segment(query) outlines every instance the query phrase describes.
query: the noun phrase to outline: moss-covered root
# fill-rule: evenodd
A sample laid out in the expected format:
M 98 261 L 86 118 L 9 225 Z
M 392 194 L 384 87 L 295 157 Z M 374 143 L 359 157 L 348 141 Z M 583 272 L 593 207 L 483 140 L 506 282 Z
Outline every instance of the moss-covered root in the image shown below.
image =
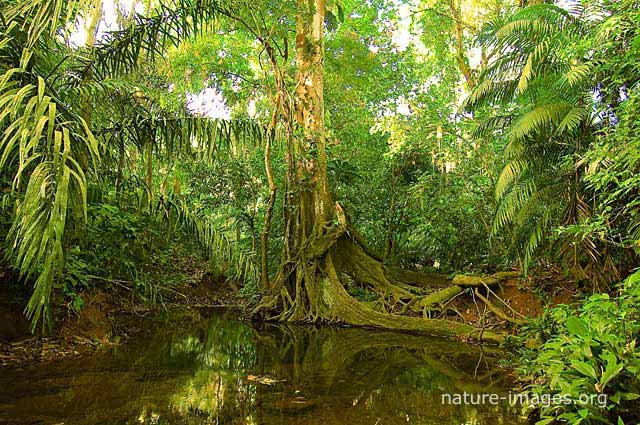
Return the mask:
M 409 310 L 415 312 L 424 314 L 424 312 L 436 307 L 441 306 L 445 303 L 463 292 L 464 288 L 454 285 L 448 287 L 425 296 L 416 297 L 406 304 L 402 311 L 404 313 Z
M 392 282 L 400 283 L 414 287 L 423 288 L 446 287 L 451 285 L 451 280 L 449 276 L 445 274 L 431 273 L 427 273 L 419 271 L 407 270 L 394 266 L 384 265 L 384 272 L 388 280 Z
M 415 299 L 415 295 L 401 285 L 395 285 L 386 278 L 382 263 L 370 256 L 349 238 L 343 236 L 338 239 L 335 245 L 322 256 L 304 261 L 297 261 L 288 275 L 295 278 L 288 280 L 281 277 L 287 274 L 281 274 L 271 292 L 255 310 L 253 314 L 262 315 L 268 319 L 292 322 L 311 322 L 322 321 L 343 323 L 358 326 L 411 332 L 493 343 L 498 343 L 503 340 L 505 334 L 477 328 L 467 324 L 446 320 L 413 317 L 377 311 L 353 298 L 347 293 L 340 276 L 348 275 L 358 282 L 368 285 L 386 297 L 398 299 Z M 444 302 L 462 291 L 461 286 L 453 286 L 421 299 L 420 305 Z M 269 315 L 275 311 L 276 316 Z
M 417 299 L 416 305 L 422 308 L 428 308 L 442 304 L 448 301 L 452 298 L 458 295 L 464 291 L 462 287 L 455 285 L 450 286 L 441 290 Z
M 358 282 L 367 285 L 379 295 L 385 299 L 389 298 L 395 301 L 413 299 L 418 288 L 400 283 L 396 284 L 388 280 L 383 264 L 379 261 L 367 254 L 361 246 L 350 239 L 346 237 L 342 237 L 337 242 L 332 249 L 333 258 L 335 262 L 335 267 L 342 272 L 350 276 Z
M 318 280 L 320 292 L 322 294 L 320 310 L 325 319 L 341 322 L 352 325 L 422 333 L 492 343 L 499 343 L 503 340 L 505 335 L 491 331 L 478 329 L 469 325 L 446 320 L 425 319 L 378 312 L 352 298 L 346 291 L 339 279 L 332 261 L 332 256 L 328 255 L 323 262 L 323 277 Z
M 499 285 L 501 281 L 509 279 L 516 278 L 521 275 L 517 272 L 498 272 L 488 276 L 457 275 L 453 279 L 452 283 L 459 286 L 466 287 L 473 287 L 494 286 Z

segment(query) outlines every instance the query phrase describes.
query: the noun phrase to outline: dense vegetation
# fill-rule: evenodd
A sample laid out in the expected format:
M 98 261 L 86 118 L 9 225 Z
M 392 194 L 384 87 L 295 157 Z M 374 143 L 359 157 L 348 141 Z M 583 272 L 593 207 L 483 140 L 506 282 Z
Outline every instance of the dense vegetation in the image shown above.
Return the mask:
M 333 322 L 470 337 L 476 326 L 442 315 L 432 319 L 427 296 L 404 271 L 487 274 L 515 269 L 541 292 L 540 275 L 569 282 L 580 295 L 576 305 L 551 308 L 508 341 L 521 349 L 521 372 L 541 393 L 608 393 L 612 402 L 606 409 L 573 405 L 540 410 L 541 421 L 632 423 L 639 415 L 631 406 L 640 392 L 637 264 L 640 247 L 640 4 L 635 0 L 562 2 L 483 0 L 255 1 L 193 0 L 106 2 L 99 0 L 0 0 L 0 219 L 5 267 L 14 271 L 31 292 L 25 311 L 35 327 L 49 325 L 56 308 L 80 312 L 88 290 L 124 288 L 144 302 L 158 303 L 202 272 L 234 281 L 256 318 L 297 322 Z M 483 327 L 479 339 L 502 341 L 501 333 Z M 521 348 L 533 339 L 542 339 L 536 348 Z

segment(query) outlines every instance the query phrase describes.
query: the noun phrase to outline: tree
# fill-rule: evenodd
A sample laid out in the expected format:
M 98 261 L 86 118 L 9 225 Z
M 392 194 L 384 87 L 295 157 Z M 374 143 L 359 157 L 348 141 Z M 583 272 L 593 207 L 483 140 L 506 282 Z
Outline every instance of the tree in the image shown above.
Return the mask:
M 444 320 L 430 320 L 388 313 L 394 303 L 402 302 L 407 310 L 421 305 L 415 289 L 384 267 L 380 258 L 365 242 L 333 195 L 328 170 L 324 91 L 325 22 L 345 14 L 340 5 L 332 4 L 330 14 L 325 0 L 298 1 L 293 5 L 296 14 L 295 67 L 294 87 L 288 86 L 288 22 L 278 15 L 267 25 L 269 2 L 259 3 L 175 0 L 127 20 L 126 27 L 109 33 L 85 51 L 65 45 L 64 31 L 83 8 L 81 3 L 61 2 L 56 8 L 49 2 L 21 2 L 9 9 L 0 46 L 11 60 L 2 78 L 0 124 L 6 136 L 2 140 L 2 171 L 14 179 L 13 194 L 16 205 L 10 235 L 11 257 L 23 276 L 38 276 L 27 313 L 36 321 L 47 316 L 50 295 L 64 263 L 66 234 L 75 224 L 67 219 L 67 212 L 86 211 L 88 181 L 98 182 L 114 168 L 121 180 L 124 155 L 129 149 L 146 158 L 135 165 L 145 168 L 150 211 L 176 209 L 185 223 L 204 245 L 234 256 L 228 240 L 220 237 L 211 223 L 200 222 L 185 202 L 168 203 L 164 196 L 152 197 L 154 159 L 171 159 L 187 156 L 208 159 L 223 145 L 252 142 L 264 146 L 266 175 L 271 174 L 270 144 L 278 128 L 284 128 L 286 175 L 283 186 L 283 253 L 279 271 L 273 280 L 267 278 L 266 258 L 271 217 L 278 189 L 273 178 L 268 177 L 269 197 L 263 230 L 261 272 L 265 295 L 256 310 L 267 319 L 293 321 L 337 321 L 352 324 L 461 336 L 497 341 L 501 336 L 471 326 Z M 261 45 L 274 76 L 270 90 L 273 99 L 271 119 L 266 126 L 239 120 L 219 122 L 184 114 L 184 109 L 163 106 L 135 77 L 142 67 L 139 59 L 143 54 L 151 60 L 192 35 L 203 34 L 222 18 L 245 30 Z M 372 289 L 381 297 L 381 311 L 354 300 L 344 288 L 350 279 Z M 90 123 L 86 118 L 87 105 L 93 106 Z M 248 263 L 241 254 L 236 260 L 243 265 Z M 93 102 L 97 95 L 110 102 Z
M 371 287 L 382 297 L 397 300 L 415 298 L 410 290 L 391 282 L 382 264 L 351 225 L 341 205 L 333 200 L 327 175 L 327 166 L 323 90 L 324 80 L 324 28 L 327 6 L 324 0 L 307 1 L 297 1 L 296 45 L 296 66 L 295 119 L 300 130 L 298 136 L 292 139 L 287 154 L 288 173 L 287 180 L 287 196 L 285 200 L 285 240 L 282 264 L 269 293 L 256 309 L 270 319 L 293 321 L 337 321 L 356 325 L 429 332 L 457 336 L 464 334 L 470 336 L 478 331 L 469 326 L 441 320 L 431 320 L 395 315 L 377 311 L 353 299 L 345 290 L 343 280 L 346 276 Z M 496 335 L 487 332 L 479 338 L 498 339 Z

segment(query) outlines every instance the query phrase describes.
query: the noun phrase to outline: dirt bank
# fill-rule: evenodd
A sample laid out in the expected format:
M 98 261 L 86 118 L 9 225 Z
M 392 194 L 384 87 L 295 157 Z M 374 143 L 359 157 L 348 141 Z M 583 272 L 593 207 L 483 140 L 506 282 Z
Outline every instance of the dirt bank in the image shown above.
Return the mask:
M 84 305 L 79 314 L 72 314 L 69 309 L 58 308 L 51 332 L 46 334 L 40 332 L 35 335 L 30 332 L 28 323 L 21 310 L 28 297 L 23 285 L 17 285 L 5 271 L 0 287 L 0 367 L 19 367 L 33 363 L 51 362 L 63 358 L 85 354 L 106 346 L 118 344 L 145 331 L 145 319 L 161 314 L 164 310 L 180 310 L 219 306 L 244 308 L 244 302 L 234 285 L 205 276 L 193 280 L 193 284 L 183 286 L 165 293 L 161 304 L 154 307 L 144 304 L 126 288 L 115 286 L 110 291 L 96 290 L 83 295 Z M 541 315 L 546 305 L 570 303 L 575 299 L 575 286 L 556 277 L 547 276 L 536 281 L 513 278 L 505 280 L 492 288 L 492 292 L 482 289 L 476 297 L 476 289 L 469 288 L 431 309 L 428 314 L 436 318 L 444 318 L 486 329 L 508 329 L 515 330 L 516 322 Z M 511 322 L 488 308 L 484 298 L 516 321 Z M 450 285 L 450 280 L 444 280 L 433 287 L 433 291 L 441 290 L 442 286 Z
M 242 302 L 232 288 L 224 282 L 213 282 L 206 278 L 193 286 L 183 286 L 180 290 L 167 293 L 162 304 L 153 307 L 143 304 L 124 289 L 107 292 L 96 290 L 84 295 L 84 305 L 79 315 L 68 313 L 59 308 L 50 332 L 44 333 L 40 330 L 33 334 L 30 330 L 29 323 L 21 311 L 25 299 L 16 286 L 5 284 L 0 286 L 0 347 L 0 367 L 21 367 L 29 364 L 48 362 L 89 353 L 106 346 L 118 344 L 144 331 L 144 319 L 161 313 L 166 310 L 183 309 L 194 309 L 218 306 L 241 306 Z

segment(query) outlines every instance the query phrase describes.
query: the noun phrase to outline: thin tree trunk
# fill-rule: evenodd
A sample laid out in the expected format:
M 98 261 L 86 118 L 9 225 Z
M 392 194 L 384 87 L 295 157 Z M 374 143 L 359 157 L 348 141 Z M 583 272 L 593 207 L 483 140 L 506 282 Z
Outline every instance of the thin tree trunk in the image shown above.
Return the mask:
M 98 26 L 100 21 L 102 17 L 102 13 L 103 9 L 102 0 L 94 0 L 87 15 L 85 19 L 86 41 L 85 46 L 89 48 L 93 47 L 95 44 Z
M 125 154 L 125 147 L 123 138 L 119 138 L 119 142 L 118 149 L 119 153 L 118 162 L 117 174 L 116 183 L 116 193 L 119 198 L 121 193 L 123 180 L 124 176 Z
M 387 214 L 387 227 L 385 241 L 384 259 L 385 261 L 392 255 L 394 248 L 394 243 L 395 221 L 396 199 L 396 189 L 398 177 L 396 174 L 396 170 L 392 170 L 392 176 L 391 189 L 389 206 Z
M 450 0 L 449 4 L 451 12 L 453 16 L 454 26 L 456 41 L 456 59 L 458 63 L 458 66 L 464 77 L 469 90 L 472 90 L 476 85 L 476 81 L 473 72 L 468 63 L 464 47 L 464 25 L 461 14 L 461 5 L 454 3 L 458 0 Z
M 146 156 L 145 160 L 146 166 L 146 173 L 145 180 L 147 188 L 148 194 L 148 205 L 150 208 L 153 201 L 153 143 L 149 140 L 146 150 Z
M 271 161 L 271 149 L 272 141 L 275 137 L 275 133 L 278 114 L 281 107 L 282 97 L 279 88 L 278 90 L 271 121 L 265 143 L 265 152 L 264 157 L 265 167 L 270 194 L 266 211 L 265 216 L 263 229 L 261 237 L 261 290 L 269 290 L 268 261 L 268 239 L 271 228 L 272 216 L 277 194 L 277 187 L 274 179 Z

